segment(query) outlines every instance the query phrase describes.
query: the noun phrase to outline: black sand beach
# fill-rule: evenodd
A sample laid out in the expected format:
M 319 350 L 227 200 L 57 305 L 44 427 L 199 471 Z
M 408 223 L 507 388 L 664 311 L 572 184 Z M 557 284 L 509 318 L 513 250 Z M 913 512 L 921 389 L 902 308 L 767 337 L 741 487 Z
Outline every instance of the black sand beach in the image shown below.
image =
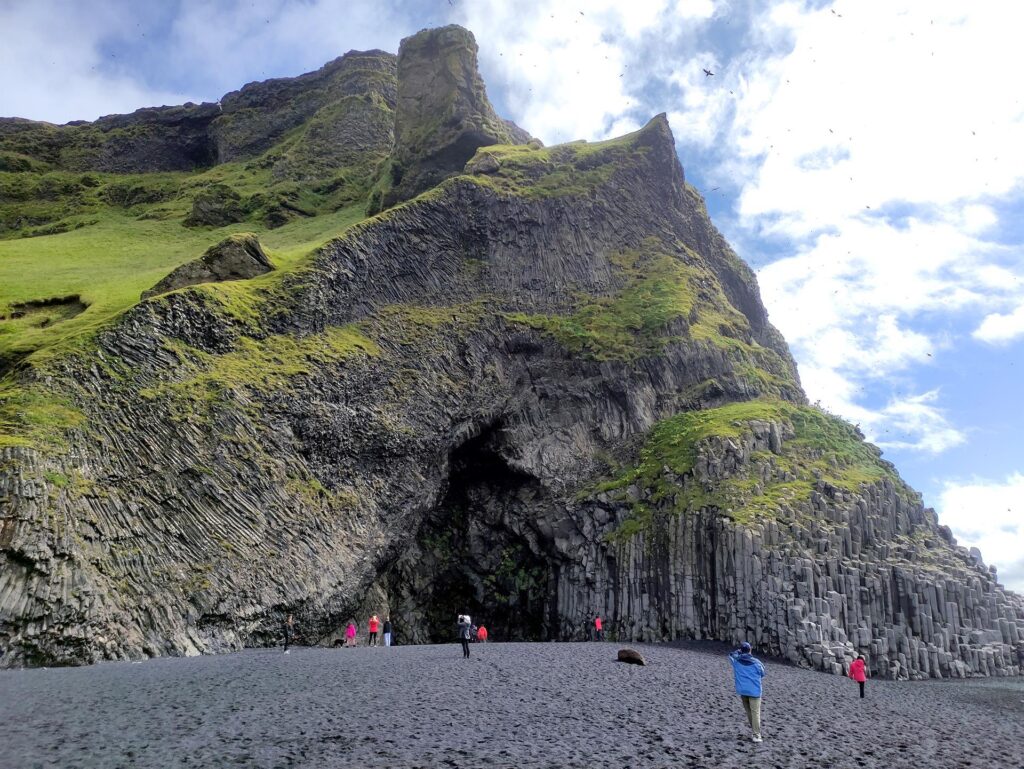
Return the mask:
M 258 650 L 223 656 L 106 664 L 85 668 L 0 671 L 0 765 L 4 767 L 369 767 L 838 767 L 1024 767 L 1024 679 L 917 683 L 868 681 L 868 698 L 861 701 L 853 681 L 768 662 L 763 712 L 765 743 L 753 745 L 732 685 L 730 667 L 719 647 L 638 646 L 650 662 L 646 668 L 615 663 L 617 644 L 501 644 L 473 645 L 471 660 L 463 660 L 458 645 L 383 648 Z

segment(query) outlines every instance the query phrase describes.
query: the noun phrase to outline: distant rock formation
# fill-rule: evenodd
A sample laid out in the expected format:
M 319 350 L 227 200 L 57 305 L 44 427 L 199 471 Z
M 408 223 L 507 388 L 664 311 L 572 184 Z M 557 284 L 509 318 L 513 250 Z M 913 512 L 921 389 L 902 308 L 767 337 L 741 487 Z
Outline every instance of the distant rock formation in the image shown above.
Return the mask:
M 142 299 L 200 283 L 249 279 L 272 271 L 274 267 L 260 245 L 258 238 L 249 232 L 233 235 L 211 247 L 199 258 L 180 266 L 151 288 L 141 294 Z
M 303 164 L 314 161 L 313 154 L 327 154 L 318 161 L 335 167 L 351 163 L 351 155 L 390 149 L 393 120 L 389 115 L 395 98 L 395 55 L 380 51 L 350 52 L 310 74 L 249 84 L 222 97 L 220 102 L 140 109 L 128 115 L 107 115 L 94 122 L 76 121 L 61 126 L 18 118 L 0 118 L 0 149 L 70 170 L 134 173 L 157 171 L 186 171 L 259 155 L 279 142 L 288 131 L 305 127 L 297 141 Z M 344 116 L 352 98 L 361 100 L 364 107 L 357 116 Z M 287 175 L 295 158 L 287 158 L 276 172 Z M 333 142 L 323 142 L 323 128 L 332 133 Z M 389 118 L 382 121 L 376 113 L 382 109 Z M 332 132 L 332 117 L 341 117 Z M 377 95 L 377 102 L 367 98 L 369 94 Z

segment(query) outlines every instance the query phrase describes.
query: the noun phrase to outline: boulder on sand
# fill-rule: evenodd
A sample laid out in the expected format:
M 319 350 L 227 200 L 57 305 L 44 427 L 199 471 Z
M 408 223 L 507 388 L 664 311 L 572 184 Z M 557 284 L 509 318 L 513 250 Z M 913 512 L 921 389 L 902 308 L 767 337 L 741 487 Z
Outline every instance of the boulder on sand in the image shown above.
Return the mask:
M 637 665 L 645 666 L 646 662 L 643 656 L 638 651 L 626 648 L 628 649 L 620 649 L 618 652 L 617 661 Z

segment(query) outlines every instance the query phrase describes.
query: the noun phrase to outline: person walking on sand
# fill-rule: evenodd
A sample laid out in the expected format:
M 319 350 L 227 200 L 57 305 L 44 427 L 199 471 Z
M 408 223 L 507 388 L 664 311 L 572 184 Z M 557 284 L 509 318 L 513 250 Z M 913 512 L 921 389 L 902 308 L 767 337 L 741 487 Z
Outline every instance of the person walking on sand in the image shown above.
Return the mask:
M 865 698 L 866 667 L 865 660 L 863 655 L 858 655 L 857 659 L 850 665 L 849 676 L 859 684 L 860 698 Z
M 383 624 L 383 630 L 382 630 L 384 646 L 389 648 L 392 644 L 392 634 L 393 628 L 389 617 L 386 617 Z
M 470 634 L 470 623 L 469 618 L 463 615 L 459 615 L 458 620 L 458 637 L 462 646 L 464 658 L 468 659 L 470 656 L 469 642 Z
M 346 628 L 345 634 L 346 638 L 346 647 L 354 647 L 356 644 L 356 625 L 354 620 L 350 620 Z
M 284 623 L 284 654 L 289 654 L 289 646 L 291 639 L 291 635 L 294 629 L 294 620 L 293 615 L 289 613 Z
M 740 695 L 753 735 L 753 742 L 758 743 L 762 742 L 760 717 L 762 690 L 762 679 L 766 673 L 763 664 L 751 654 L 751 645 L 744 641 L 738 650 L 733 651 L 729 656 L 733 669 L 736 694 Z
M 600 615 L 596 615 L 594 619 L 594 637 L 596 641 L 603 641 L 603 624 L 602 619 Z
M 369 633 L 368 644 L 370 646 L 376 646 L 377 644 L 378 631 L 380 622 L 378 616 L 375 614 L 370 617 L 368 624 Z

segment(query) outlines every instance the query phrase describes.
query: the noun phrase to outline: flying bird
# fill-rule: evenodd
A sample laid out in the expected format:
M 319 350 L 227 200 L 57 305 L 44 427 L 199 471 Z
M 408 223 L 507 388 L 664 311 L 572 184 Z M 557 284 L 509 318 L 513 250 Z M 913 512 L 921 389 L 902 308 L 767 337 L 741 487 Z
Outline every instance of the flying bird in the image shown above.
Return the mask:
M 714 76 L 714 73 L 709 70 L 710 69 L 704 68 L 703 67 L 703 71 L 706 77 Z

